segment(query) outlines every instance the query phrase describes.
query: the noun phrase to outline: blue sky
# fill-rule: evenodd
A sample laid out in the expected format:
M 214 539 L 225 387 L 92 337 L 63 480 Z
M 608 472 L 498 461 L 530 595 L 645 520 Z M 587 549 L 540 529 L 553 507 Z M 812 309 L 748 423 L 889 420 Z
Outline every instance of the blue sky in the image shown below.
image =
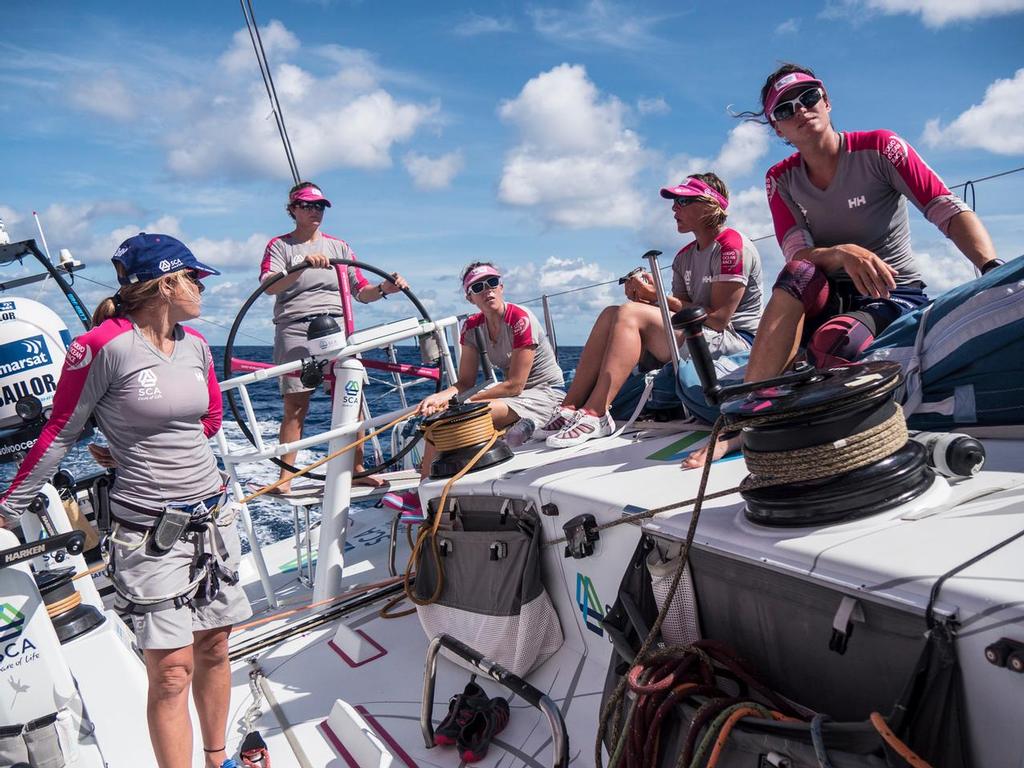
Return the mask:
M 255 5 L 301 173 L 319 183 L 334 203 L 323 229 L 350 242 L 362 260 L 405 275 L 431 312 L 439 316 L 466 310 L 455 276 L 472 259 L 493 259 L 507 271 L 506 298 L 522 300 L 623 274 L 651 247 L 671 255 L 684 244 L 657 189 L 695 170 L 716 170 L 732 191 L 731 224 L 753 238 L 772 232 L 763 193 L 764 171 L 790 150 L 762 128 L 733 119 L 727 109 L 755 108 L 760 85 L 780 59 L 813 66 L 829 88 L 838 129 L 897 129 L 950 184 L 1024 165 L 1024 0 L 821 0 L 787 4 L 456 3 L 255 0 Z M 51 249 L 67 247 L 90 266 L 76 285 L 90 306 L 111 291 L 86 281 L 113 282 L 108 258 L 121 239 L 142 229 L 173 233 L 226 273 L 205 294 L 209 323 L 196 324 L 215 344 L 252 288 L 266 239 L 291 229 L 282 208 L 290 179 L 239 7 L 235 2 L 130 3 L 113 1 L 4 4 L 0 53 L 0 214 L 14 238 L 36 236 L 31 211 L 39 210 Z M 977 186 L 977 206 L 1003 257 L 1017 256 L 1024 242 L 1024 173 Z M 970 276 L 969 267 L 936 230 L 914 215 L 913 242 L 934 294 Z M 581 343 L 600 307 L 619 297 L 606 287 L 552 299 L 560 343 Z M 409 304 L 397 298 L 358 310 L 360 326 L 412 313 Z M 270 343 L 269 304 L 258 304 L 245 327 L 248 341 Z M 768 277 L 782 262 L 772 239 L 758 242 Z

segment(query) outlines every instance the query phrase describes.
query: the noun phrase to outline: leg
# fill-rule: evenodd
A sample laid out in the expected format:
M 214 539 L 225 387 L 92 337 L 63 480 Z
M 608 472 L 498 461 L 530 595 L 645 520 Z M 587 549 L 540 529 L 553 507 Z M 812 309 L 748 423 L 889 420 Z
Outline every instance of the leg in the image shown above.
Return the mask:
M 670 356 L 659 309 L 647 304 L 631 303 L 620 307 L 608 334 L 602 362 L 594 384 L 583 406 L 585 410 L 599 416 L 606 413 L 613 398 L 639 360 L 644 347 L 661 360 L 667 360 Z
M 384 485 L 385 481 L 374 475 L 370 475 L 360 478 L 353 478 L 352 484 L 356 485 L 376 488 Z M 354 459 L 354 472 L 360 472 L 365 470 L 363 462 L 364 455 L 363 444 L 354 449 L 355 454 Z
M 307 414 L 311 395 L 310 391 L 304 392 L 291 392 L 283 394 L 283 412 L 279 435 L 279 443 L 285 443 L 301 439 L 304 420 Z M 297 452 L 291 452 L 280 457 L 285 463 L 293 465 L 296 459 Z M 280 472 L 280 479 L 290 478 L 294 473 L 281 467 Z M 279 492 L 284 493 L 290 491 L 290 483 L 286 482 L 279 487 Z
M 182 648 L 166 650 L 145 649 L 144 656 L 148 680 L 147 717 L 152 745 L 159 768 L 189 768 L 192 763 L 192 728 L 188 708 L 188 692 L 193 672 L 193 646 L 186 646 Z
M 617 305 L 606 307 L 599 316 L 593 327 L 577 364 L 576 373 L 562 404 L 577 408 L 583 406 L 590 395 L 592 389 L 602 370 L 610 332 L 621 310 L 633 303 L 621 306 Z
M 231 676 L 228 658 L 228 642 L 231 626 L 194 632 L 194 675 L 193 694 L 199 719 L 204 748 L 213 749 L 226 746 L 226 729 L 231 687 Z M 223 750 L 205 753 L 207 768 L 218 768 L 228 755 Z

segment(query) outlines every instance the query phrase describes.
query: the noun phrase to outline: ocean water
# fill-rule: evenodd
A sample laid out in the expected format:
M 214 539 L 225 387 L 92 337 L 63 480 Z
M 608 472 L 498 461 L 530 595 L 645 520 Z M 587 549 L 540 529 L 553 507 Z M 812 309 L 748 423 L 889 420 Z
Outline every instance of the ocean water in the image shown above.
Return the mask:
M 262 543 L 269 543 L 292 535 L 294 528 L 292 507 L 277 500 L 262 497 L 251 502 L 250 509 L 257 536 Z M 276 442 L 281 413 L 281 402 L 277 379 L 247 387 L 262 437 L 268 441 Z M 368 370 L 370 380 L 364 391 L 371 414 L 375 416 L 399 409 L 401 405 L 400 397 L 394 389 L 391 374 L 382 371 Z M 319 388 L 313 395 L 305 427 L 305 435 L 325 431 L 330 425 L 331 407 L 329 398 Z M 89 439 L 81 441 L 69 453 L 61 465 L 77 476 L 86 475 L 98 469 L 84 445 L 90 442 L 103 442 L 103 436 L 98 433 Z M 260 486 L 277 480 L 278 468 L 269 462 L 240 466 L 239 475 L 243 485 Z M 231 447 L 246 448 L 250 444 L 234 419 L 225 399 L 223 431 Z M 235 346 L 234 357 L 257 362 L 271 363 L 272 348 L 265 346 Z M 559 348 L 558 359 L 564 371 L 569 372 L 575 369 L 581 351 L 580 347 Z M 406 390 L 407 401 L 411 406 L 435 390 L 434 385 L 424 383 Z M 325 445 L 300 452 L 296 464 L 303 467 L 327 454 Z M 420 364 L 419 347 L 404 346 L 396 348 L 399 362 Z M 218 379 L 223 380 L 224 348 L 213 346 Z M 5 486 L 14 475 L 14 464 L 0 464 L 0 482 Z M 381 436 L 381 449 L 390 456 L 390 432 Z M 383 360 L 387 358 L 383 351 L 375 350 L 364 356 Z M 369 450 L 365 461 L 376 464 L 378 460 Z

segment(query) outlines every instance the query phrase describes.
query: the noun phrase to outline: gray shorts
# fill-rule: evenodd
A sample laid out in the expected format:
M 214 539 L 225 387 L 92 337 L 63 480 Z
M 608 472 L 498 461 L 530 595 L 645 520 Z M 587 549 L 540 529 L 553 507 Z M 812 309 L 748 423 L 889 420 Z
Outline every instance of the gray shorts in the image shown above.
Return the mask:
M 562 403 L 565 397 L 565 392 L 561 389 L 545 385 L 524 389 L 520 395 L 513 397 L 497 398 L 520 418 L 527 418 L 532 420 L 537 428 L 547 423 L 556 407 Z
M 310 356 L 306 334 L 309 323 L 304 321 L 275 325 L 275 333 L 273 357 L 273 364 L 278 365 Z M 303 385 L 297 374 L 279 377 L 280 390 L 282 394 L 312 392 L 313 388 Z
M 170 551 L 162 555 L 151 554 L 145 545 L 139 546 L 146 534 L 116 527 L 111 555 L 115 566 L 113 579 L 119 593 L 146 598 L 175 594 L 183 590 L 190 582 L 190 572 L 196 549 L 192 538 L 202 534 L 187 534 L 188 540 L 178 540 Z M 221 579 L 219 594 L 209 603 L 196 603 L 194 608 L 187 605 L 176 608 L 172 606 L 159 610 L 130 616 L 140 649 L 175 649 L 193 644 L 193 632 L 224 627 L 243 621 L 252 615 L 251 607 L 241 584 L 230 585 Z M 223 564 L 230 570 L 238 571 L 240 559 L 240 543 L 234 520 L 216 526 L 216 533 L 227 554 Z M 112 514 L 132 521 L 140 520 L 140 516 L 111 499 Z
M 717 331 L 709 327 L 705 326 L 702 331 L 713 359 L 723 356 L 731 355 L 749 351 L 752 345 L 747 337 L 737 332 L 731 324 L 721 331 Z M 663 361 L 644 349 L 641 354 L 638 366 L 641 372 L 646 372 L 660 368 L 670 361 Z M 682 329 L 676 330 L 675 334 L 681 361 L 689 360 L 689 352 Z

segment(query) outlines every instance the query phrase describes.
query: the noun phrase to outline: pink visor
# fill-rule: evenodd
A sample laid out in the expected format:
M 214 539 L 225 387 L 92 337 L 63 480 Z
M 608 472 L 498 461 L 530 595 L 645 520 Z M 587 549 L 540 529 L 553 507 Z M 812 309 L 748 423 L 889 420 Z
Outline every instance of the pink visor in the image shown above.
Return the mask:
M 716 201 L 723 210 L 728 208 L 728 200 L 716 190 L 701 180 L 691 176 L 679 185 L 660 189 L 660 193 L 663 198 L 672 199 L 683 197 L 709 197 Z
M 795 72 L 780 77 L 771 84 L 764 110 L 765 116 L 770 120 L 772 113 L 786 91 L 801 85 L 812 85 L 824 89 L 823 83 L 812 76 L 801 72 Z
M 501 277 L 501 273 L 491 265 L 482 265 L 472 269 L 463 279 L 463 285 L 464 291 L 468 291 L 470 286 L 474 283 L 489 276 L 494 276 Z
M 318 187 L 304 187 L 291 194 L 289 198 L 289 202 L 303 201 L 310 202 L 314 202 L 323 201 L 327 207 L 331 207 L 330 201 L 326 198 Z

